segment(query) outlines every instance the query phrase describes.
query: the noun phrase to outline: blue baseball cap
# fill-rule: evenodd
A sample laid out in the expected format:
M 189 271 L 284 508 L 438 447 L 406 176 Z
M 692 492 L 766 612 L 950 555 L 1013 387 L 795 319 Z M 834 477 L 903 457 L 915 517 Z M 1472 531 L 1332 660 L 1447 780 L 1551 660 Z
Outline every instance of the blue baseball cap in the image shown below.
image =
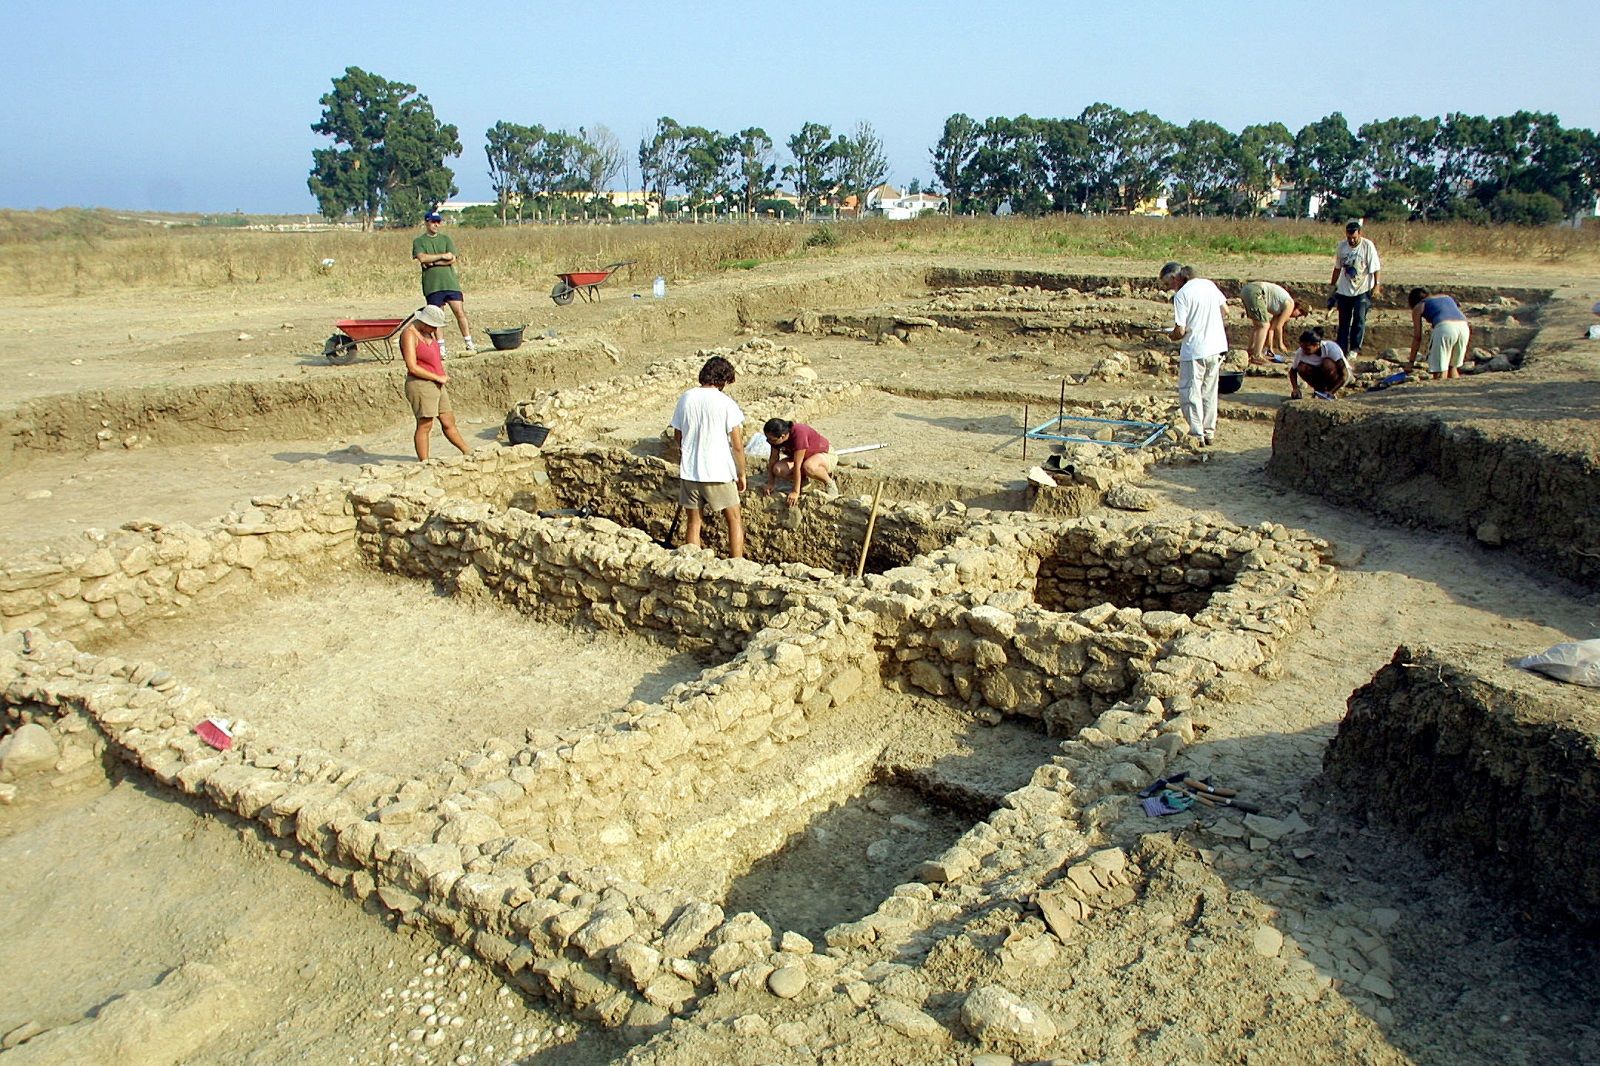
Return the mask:
M 442 222 L 442 215 L 436 211 L 430 211 L 424 215 L 424 220 L 428 222 Z

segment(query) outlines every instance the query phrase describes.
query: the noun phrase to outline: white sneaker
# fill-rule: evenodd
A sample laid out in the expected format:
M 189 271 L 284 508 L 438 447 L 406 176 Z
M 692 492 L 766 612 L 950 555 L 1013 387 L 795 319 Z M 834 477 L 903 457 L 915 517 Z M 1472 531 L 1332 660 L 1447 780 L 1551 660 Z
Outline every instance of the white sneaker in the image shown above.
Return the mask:
M 839 497 L 840 493 L 836 480 L 830 479 L 823 487 L 825 498 L 832 499 Z
M 471 336 L 464 338 L 464 348 L 467 353 L 476 353 L 477 349 Z

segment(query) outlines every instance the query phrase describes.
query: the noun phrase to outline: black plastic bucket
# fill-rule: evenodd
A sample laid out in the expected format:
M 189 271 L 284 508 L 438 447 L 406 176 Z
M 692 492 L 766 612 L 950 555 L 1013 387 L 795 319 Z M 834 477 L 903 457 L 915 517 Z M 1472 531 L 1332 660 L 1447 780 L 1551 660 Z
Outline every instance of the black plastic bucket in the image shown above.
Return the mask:
M 519 348 L 523 341 L 523 334 L 525 326 L 500 329 L 488 329 L 487 333 L 495 350 L 513 350 Z
M 1229 394 L 1239 391 L 1243 384 L 1245 376 L 1243 372 L 1220 372 L 1218 379 L 1218 394 Z
M 550 432 L 549 427 L 539 424 L 508 420 L 505 424 L 505 428 L 509 442 L 513 445 L 524 444 L 530 444 L 536 446 L 543 446 Z

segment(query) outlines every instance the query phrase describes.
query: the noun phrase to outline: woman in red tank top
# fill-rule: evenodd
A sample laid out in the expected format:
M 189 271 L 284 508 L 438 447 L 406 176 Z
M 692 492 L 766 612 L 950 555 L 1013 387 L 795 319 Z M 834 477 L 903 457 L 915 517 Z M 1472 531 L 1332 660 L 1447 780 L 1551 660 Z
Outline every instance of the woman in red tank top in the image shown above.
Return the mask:
M 433 422 L 438 422 L 447 440 L 464 454 L 471 451 L 457 429 L 446 387 L 447 375 L 444 370 L 439 332 L 446 323 L 444 311 L 432 305 L 419 309 L 401 333 L 400 346 L 406 369 L 405 394 L 415 418 L 414 444 L 418 460 L 427 460 Z

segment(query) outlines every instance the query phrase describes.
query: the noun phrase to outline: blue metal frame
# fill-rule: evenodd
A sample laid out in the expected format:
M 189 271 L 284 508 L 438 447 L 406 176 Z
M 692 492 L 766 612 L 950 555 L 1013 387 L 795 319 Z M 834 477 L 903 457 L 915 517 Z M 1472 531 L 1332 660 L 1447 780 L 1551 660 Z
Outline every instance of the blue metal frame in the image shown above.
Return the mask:
M 1120 420 L 1078 416 L 1061 415 L 1025 432 L 1025 436 L 1031 439 L 1098 444 L 1137 449 L 1146 447 L 1158 440 L 1170 427 L 1170 423 L 1159 424 L 1133 420 Z M 1134 427 L 1146 432 L 1137 441 L 1099 440 L 1086 436 L 1046 432 L 1052 428 L 1058 428 L 1065 422 L 1081 422 Z

